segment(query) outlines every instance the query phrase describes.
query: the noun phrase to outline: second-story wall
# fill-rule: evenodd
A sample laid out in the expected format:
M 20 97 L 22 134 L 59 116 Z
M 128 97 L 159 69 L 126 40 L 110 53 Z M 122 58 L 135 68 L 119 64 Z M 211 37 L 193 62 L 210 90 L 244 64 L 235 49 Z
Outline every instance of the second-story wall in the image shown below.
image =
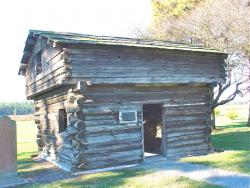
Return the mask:
M 25 73 L 26 81 L 26 93 L 28 97 L 38 93 L 56 85 L 58 83 L 65 79 L 66 76 L 67 78 L 67 72 L 65 62 L 64 63 L 63 50 L 60 48 L 54 47 L 50 44 L 48 44 L 46 40 L 38 39 L 32 51 L 32 54 L 30 58 L 29 57 L 28 67 L 26 70 L 26 75 Z
M 89 84 L 157 84 L 180 83 L 216 83 L 224 81 L 225 76 L 223 55 L 214 53 L 196 52 L 192 51 L 143 48 L 102 45 L 83 45 L 79 46 L 75 45 L 54 47 L 45 40 L 38 38 L 32 52 L 26 71 L 26 85 L 28 98 L 33 98 L 33 96 L 52 88 L 54 88 L 62 84 L 73 85 L 80 81 L 88 81 Z
M 107 84 L 140 83 L 144 84 L 157 83 L 204 83 L 223 82 L 225 77 L 224 68 L 224 62 L 223 57 L 219 54 L 196 52 L 189 51 L 156 49 L 144 48 L 100 46 L 89 45 L 84 48 L 69 48 L 65 49 L 65 53 L 70 57 L 70 72 L 71 80 L 85 80 L 89 81 L 93 84 Z

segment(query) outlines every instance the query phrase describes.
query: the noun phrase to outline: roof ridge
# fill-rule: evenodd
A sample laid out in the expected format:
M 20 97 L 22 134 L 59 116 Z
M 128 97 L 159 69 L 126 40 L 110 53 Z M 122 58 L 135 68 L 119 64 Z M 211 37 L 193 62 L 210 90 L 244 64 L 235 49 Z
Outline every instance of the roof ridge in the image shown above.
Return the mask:
M 160 39 L 146 39 L 127 37 L 115 36 L 99 35 L 85 34 L 81 33 L 67 32 L 47 31 L 41 30 L 30 30 L 29 29 L 30 33 L 39 34 L 44 35 L 42 36 L 48 37 L 48 35 L 56 35 L 76 37 L 84 37 L 93 39 L 112 40 L 116 40 L 118 39 L 125 40 L 129 41 L 128 40 L 136 42 L 144 42 L 150 45 L 149 43 L 154 43 L 154 45 L 156 45 L 158 44 L 162 46 L 167 45 L 182 45 L 186 47 L 197 48 L 197 49 L 201 48 L 202 49 L 214 50 L 218 51 L 217 50 L 212 48 L 204 47 L 202 45 L 198 45 L 187 43 L 180 41 L 158 40 Z M 183 48 L 182 46 L 178 46 L 179 48 Z M 60 39 L 60 37 L 53 37 L 56 38 Z

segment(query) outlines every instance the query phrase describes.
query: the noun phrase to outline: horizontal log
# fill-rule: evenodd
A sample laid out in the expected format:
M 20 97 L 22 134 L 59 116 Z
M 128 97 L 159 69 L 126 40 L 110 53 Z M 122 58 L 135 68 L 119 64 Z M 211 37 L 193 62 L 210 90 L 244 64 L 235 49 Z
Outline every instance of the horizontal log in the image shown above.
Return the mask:
M 42 92 L 45 92 L 54 88 L 56 88 L 68 77 L 68 73 L 65 73 L 60 75 L 56 77 L 55 77 L 47 82 L 42 84 L 38 86 L 26 87 L 26 94 L 29 98 L 34 95 Z
M 89 157 L 96 155 L 102 155 L 102 153 L 109 153 L 121 151 L 126 151 L 136 149 L 142 149 L 142 142 L 140 141 L 136 141 L 132 142 L 118 144 L 108 145 L 107 147 L 103 146 L 99 147 L 89 147 L 86 151 L 85 149 L 84 154 L 86 157 L 91 156 Z
M 27 86 L 38 85 L 43 83 L 51 79 L 57 75 L 58 75 L 63 72 L 68 72 L 68 67 L 64 65 L 64 62 L 62 61 L 58 61 L 57 63 L 52 66 L 54 67 L 50 67 L 44 70 L 47 70 L 37 75 L 33 78 L 28 76 L 26 79 L 27 79 L 26 87 Z
M 92 133 L 106 131 L 119 130 L 123 130 L 132 129 L 139 128 L 142 126 L 136 123 L 131 123 L 133 124 L 128 124 L 122 125 L 118 124 L 106 125 L 101 125 L 101 124 L 97 126 L 86 126 L 85 129 L 86 133 Z
M 199 125 L 186 125 L 184 121 L 183 123 L 183 127 L 170 127 L 172 128 L 167 127 L 166 131 L 167 135 L 168 133 L 183 132 L 193 131 L 200 130 L 206 130 L 208 127 L 209 126 L 205 124 L 201 125 L 197 124 Z
M 135 127 L 123 128 L 119 128 L 119 127 L 115 129 L 102 130 L 98 131 L 84 131 L 84 135 L 87 136 L 99 136 L 112 135 L 114 136 L 126 133 L 129 134 L 137 132 L 141 132 L 141 127 L 137 126 Z
M 182 141 L 188 141 L 194 139 L 198 139 L 206 137 L 206 135 L 204 134 L 200 134 L 196 135 L 186 135 L 184 136 L 182 135 L 178 137 L 171 137 L 167 138 L 167 141 L 165 142 L 170 143 Z
M 185 126 L 185 127 L 191 125 L 206 125 L 212 122 L 211 121 L 211 120 L 207 118 L 207 120 L 205 117 L 198 119 L 193 119 L 189 117 L 190 118 L 185 119 L 185 115 L 183 118 L 182 116 L 182 120 L 178 120 L 170 121 L 171 119 L 171 117 L 166 116 L 167 122 L 166 120 L 166 124 L 165 122 L 167 128 L 171 129 L 172 128 L 177 128 Z
M 176 148 L 190 146 L 200 145 L 204 143 L 205 143 L 205 139 L 203 138 L 199 139 L 192 139 L 184 141 L 178 141 L 170 143 L 168 141 L 167 145 L 167 149 L 171 149 L 174 148 L 174 149 Z
M 165 117 L 166 124 L 173 124 L 174 126 L 175 122 L 177 125 L 178 123 L 182 124 L 183 121 L 197 121 L 195 120 L 200 121 L 206 121 L 210 119 L 210 114 L 208 113 L 200 113 L 184 114 L 167 114 L 167 111 L 166 113 L 166 117 L 165 115 L 166 119 Z
M 88 110 L 84 109 L 82 110 L 85 115 L 88 116 L 97 116 L 108 115 L 112 115 L 115 113 L 111 110 L 106 109 L 100 110 Z
M 187 146 L 175 148 L 167 148 L 167 157 L 168 155 L 169 154 L 177 154 L 179 152 L 186 152 L 195 150 L 199 151 L 197 150 L 208 150 L 208 144 L 206 143 L 201 144 L 192 146 Z
M 55 88 L 49 92 L 41 94 L 42 95 L 37 96 L 34 98 L 35 102 L 35 104 L 42 102 L 45 100 L 49 100 L 55 98 L 56 98 L 62 95 L 66 95 L 68 94 L 68 90 L 73 88 L 71 87 L 73 86 L 62 85 L 61 87 L 57 88 Z
M 205 134 L 205 130 L 199 130 L 197 131 L 193 131 L 183 132 L 179 132 L 167 133 L 167 139 L 170 138 L 176 137 L 192 135 Z
M 129 69 L 125 67 L 119 67 L 119 69 L 114 68 L 106 69 L 105 68 L 99 69 L 99 66 L 94 67 L 93 64 L 89 64 L 93 66 L 86 67 L 82 65 L 77 66 L 72 69 L 68 68 L 71 70 L 72 76 L 76 76 L 77 77 L 83 75 L 88 78 L 124 78 L 135 77 L 133 78 L 140 77 L 164 77 L 167 75 L 168 78 L 174 77 L 181 77 L 179 78 L 185 77 L 189 78 L 196 77 L 212 77 L 216 78 L 225 76 L 220 72 L 214 72 L 214 70 L 208 71 L 209 68 L 205 67 L 201 67 L 197 69 L 190 67 L 190 65 L 186 67 L 182 67 L 182 69 L 176 69 L 176 67 L 172 67 L 166 66 L 161 69 L 152 70 L 152 69 L 143 70 L 143 68 L 138 68 L 138 66 L 132 69 L 132 68 Z M 139 76 L 138 72 L 140 72 Z
M 114 145 L 123 144 L 127 144 L 135 142 L 142 142 L 142 138 L 140 137 L 131 137 L 133 138 L 124 139 L 116 140 L 118 139 L 114 140 L 101 143 L 103 142 L 100 142 L 87 144 L 87 149 L 93 148 L 97 148 L 112 147 Z
M 169 77 L 165 76 L 161 77 L 144 77 L 132 78 L 134 77 L 128 78 L 130 77 L 124 78 L 119 77 L 115 78 L 108 78 L 102 77 L 98 78 L 90 77 L 86 77 L 83 75 L 78 75 L 72 74 L 70 80 L 73 81 L 81 80 L 85 80 L 90 81 L 91 84 L 127 84 L 131 83 L 136 84 L 152 84 L 171 83 L 218 83 L 222 83 L 225 81 L 224 78 L 216 77 L 191 77 Z
M 65 154 L 67 153 L 60 153 L 58 154 L 59 160 L 63 161 L 68 164 L 80 164 L 81 162 L 81 161 L 76 159 L 74 156 L 69 156 Z
M 43 49 L 42 54 L 41 52 L 41 56 L 44 62 L 49 62 L 58 55 L 61 54 L 62 50 L 58 48 L 54 48 L 50 45 L 47 45 L 47 47 Z
M 84 123 L 86 127 L 96 126 L 103 125 L 115 125 L 119 123 L 118 120 L 114 119 L 109 119 L 111 120 L 90 120 L 86 121 L 85 119 Z
M 188 105 L 186 106 L 170 107 L 166 109 L 166 115 L 171 114 L 182 114 L 180 115 L 187 114 L 201 114 L 208 113 L 209 115 L 209 107 L 204 105 L 198 105 L 200 106 L 192 105 L 188 106 Z
M 104 161 L 109 161 L 110 163 L 115 162 L 131 160 L 129 159 L 133 158 L 137 159 L 142 158 L 142 149 L 140 148 L 141 149 L 131 150 L 117 152 L 103 153 L 103 155 L 95 156 L 86 157 L 84 154 L 81 160 L 82 161 L 86 162 L 86 163 L 90 162 L 94 162 L 98 163 Z
M 118 141 L 123 141 L 127 139 L 127 140 L 131 139 L 135 139 L 136 138 L 140 139 L 142 135 L 141 136 L 141 132 L 134 132 L 136 133 L 123 134 L 113 135 L 97 136 L 99 137 L 92 136 L 88 137 L 88 135 L 86 138 L 87 142 L 90 146 L 92 144 L 105 143 L 110 143 Z
M 118 85 L 120 84 L 112 85 L 104 85 L 106 84 L 100 85 L 92 85 L 88 86 L 87 90 L 90 92 L 97 93 L 117 93 L 130 92 L 128 93 L 135 92 L 167 92 L 175 94 L 174 93 L 179 94 L 177 93 L 183 94 L 202 92 L 207 93 L 209 88 L 208 88 L 207 84 L 202 83 L 204 84 L 156 84 L 144 84 L 140 85 L 136 84 L 127 84 Z
M 198 150 L 182 151 L 175 153 L 167 153 L 167 158 L 175 159 L 176 158 L 185 157 L 196 156 L 209 154 L 207 153 L 209 152 L 208 149 L 200 149 Z
M 48 76 L 53 72 L 61 68 L 66 67 L 63 60 L 62 60 L 60 55 L 57 55 L 51 62 L 42 65 L 43 67 L 43 72 L 36 76 L 32 74 L 34 74 L 33 70 L 30 70 L 30 72 L 27 72 L 27 80 L 26 85 L 29 86 L 44 79 Z
M 190 104 L 201 103 L 205 103 L 208 101 L 209 97 L 208 92 L 207 94 L 203 93 L 195 93 L 187 94 L 183 93 L 183 94 L 178 93 L 174 94 L 175 93 L 169 93 L 164 91 L 160 92 L 134 92 L 129 93 L 127 92 L 119 93 L 115 92 L 111 93 L 100 93 L 102 94 L 96 93 L 89 93 L 87 90 L 87 96 L 91 99 L 97 103 L 104 102 L 117 102 L 121 101 L 126 102 L 140 101 L 149 100 L 164 100 L 166 104 Z
M 76 171 L 83 170 L 100 169 L 108 167 L 121 166 L 133 164 L 138 164 L 142 162 L 142 158 L 136 159 L 135 160 L 132 156 L 132 159 L 128 158 L 124 158 L 119 160 L 120 161 L 114 161 L 111 163 L 108 161 L 102 161 L 98 163 L 94 162 L 84 163 L 85 164 L 80 167 L 82 168 L 75 169 Z
M 67 98 L 67 97 L 66 95 L 62 95 L 48 100 L 43 100 L 45 101 L 36 104 L 35 107 L 38 108 L 44 107 L 50 105 L 55 104 L 61 102 L 65 102 Z
M 70 76 L 70 72 L 66 69 L 63 67 L 62 67 L 57 70 L 53 72 L 51 72 L 48 76 L 46 80 L 39 81 L 32 84 L 28 86 L 25 87 L 33 91 L 38 91 L 43 89 L 43 87 L 49 86 L 55 83 L 60 82 L 58 81 L 64 78 L 68 78 Z
M 115 119 L 114 115 L 103 115 L 95 116 L 85 115 L 85 119 L 86 121 L 93 120 L 111 120 Z

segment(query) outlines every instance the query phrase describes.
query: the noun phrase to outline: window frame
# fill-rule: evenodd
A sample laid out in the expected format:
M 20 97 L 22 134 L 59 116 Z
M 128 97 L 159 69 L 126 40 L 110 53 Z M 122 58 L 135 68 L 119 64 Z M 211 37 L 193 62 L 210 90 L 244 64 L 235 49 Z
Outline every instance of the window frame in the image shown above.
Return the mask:
M 126 123 L 137 123 L 138 121 L 138 111 L 133 109 L 129 110 L 131 109 L 126 109 L 128 110 L 119 110 L 119 123 L 123 124 Z M 123 120 L 122 115 L 124 113 L 134 113 L 135 117 L 135 120 L 131 121 L 129 121 Z
M 42 51 L 40 51 L 36 53 L 33 60 L 34 62 L 34 68 L 35 74 L 36 76 L 42 73 L 43 72 L 42 57 Z
M 58 112 L 58 132 L 61 133 L 65 132 L 68 126 L 67 123 L 67 113 L 65 109 L 59 109 Z

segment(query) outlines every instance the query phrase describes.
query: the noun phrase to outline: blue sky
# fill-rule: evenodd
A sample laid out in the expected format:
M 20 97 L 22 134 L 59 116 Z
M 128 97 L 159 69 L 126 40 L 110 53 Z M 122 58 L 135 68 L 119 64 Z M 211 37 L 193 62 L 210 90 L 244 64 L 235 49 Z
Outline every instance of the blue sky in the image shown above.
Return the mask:
M 61 0 L 45 0 L 41 1 L 35 0 L 2 0 L 0 3 L 0 22 L 1 20 L 0 39 L 1 43 L 0 47 L 1 57 L 0 80 L 1 91 L 0 92 L 0 102 L 6 102 L 23 101 L 26 99 L 25 94 L 25 87 L 24 77 L 20 76 L 17 76 L 17 74 L 25 40 L 29 29 L 34 29 L 60 31 L 65 31 L 101 35 L 124 36 L 131 36 L 135 28 L 141 27 L 145 27 L 150 23 L 151 17 L 151 11 L 150 0 L 73 0 L 69 1 Z

